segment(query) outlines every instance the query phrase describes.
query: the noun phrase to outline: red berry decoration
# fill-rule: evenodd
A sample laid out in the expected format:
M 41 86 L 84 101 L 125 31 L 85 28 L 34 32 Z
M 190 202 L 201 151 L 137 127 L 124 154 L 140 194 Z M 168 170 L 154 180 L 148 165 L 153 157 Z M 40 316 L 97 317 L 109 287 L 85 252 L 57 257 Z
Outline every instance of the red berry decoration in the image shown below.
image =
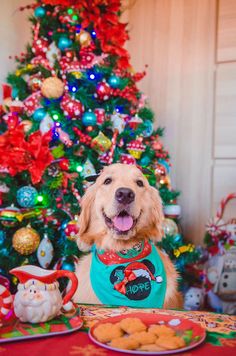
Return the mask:
M 111 95 L 111 87 L 105 82 L 99 82 L 96 89 L 96 93 L 94 95 L 97 99 L 101 101 L 105 101 L 109 99 Z
M 62 100 L 61 103 L 61 108 L 66 116 L 70 118 L 77 118 L 81 117 L 83 112 L 84 112 L 84 107 L 82 103 L 78 100 L 71 97 L 71 96 L 67 94 L 65 95 L 64 95 Z

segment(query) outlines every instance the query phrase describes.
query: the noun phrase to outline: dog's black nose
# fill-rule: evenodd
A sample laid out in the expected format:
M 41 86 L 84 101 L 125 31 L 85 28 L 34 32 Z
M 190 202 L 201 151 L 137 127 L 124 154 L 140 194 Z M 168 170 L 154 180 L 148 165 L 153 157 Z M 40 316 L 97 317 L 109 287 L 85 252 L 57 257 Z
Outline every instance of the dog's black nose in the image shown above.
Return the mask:
M 120 188 L 116 190 L 115 197 L 118 202 L 122 204 L 129 204 L 133 202 L 135 198 L 135 194 L 131 189 L 127 188 Z

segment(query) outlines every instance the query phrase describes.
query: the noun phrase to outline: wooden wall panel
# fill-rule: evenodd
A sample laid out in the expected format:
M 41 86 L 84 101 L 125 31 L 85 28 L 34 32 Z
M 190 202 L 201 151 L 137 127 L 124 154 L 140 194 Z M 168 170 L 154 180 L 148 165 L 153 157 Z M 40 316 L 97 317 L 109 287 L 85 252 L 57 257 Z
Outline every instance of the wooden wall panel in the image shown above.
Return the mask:
M 0 56 L 0 83 L 4 82 L 8 73 L 13 70 L 16 66 L 14 60 L 9 60 L 9 56 L 13 56 L 18 55 L 24 50 L 27 43 L 30 38 L 30 24 L 27 20 L 30 12 L 26 10 L 22 12 L 18 11 L 19 7 L 27 5 L 32 3 L 32 0 L 26 0 L 22 1 L 16 0 L 0 0 L 0 41 L 1 45 Z M 1 89 L 0 91 L 0 98 L 1 96 Z
M 217 53 L 217 62 L 231 61 L 236 60 L 236 0 L 219 0 L 218 21 L 218 30 Z
M 201 242 L 204 234 L 204 226 L 205 222 L 211 214 L 211 177 L 212 151 L 214 76 L 215 34 L 216 22 L 216 0 L 137 0 L 135 4 L 129 11 L 130 35 L 131 39 L 128 46 L 135 69 L 142 70 L 145 64 L 149 64 L 147 76 L 140 86 L 149 97 L 150 104 L 156 114 L 156 123 L 166 127 L 166 137 L 164 141 L 171 154 L 173 163 L 172 176 L 173 186 L 181 190 L 182 194 L 180 200 L 183 210 L 183 226 L 186 237 L 197 243 Z
M 215 143 L 214 154 L 215 158 L 236 158 L 236 62 L 232 62 L 218 65 L 216 78 L 216 89 L 215 112 Z M 235 186 L 236 189 L 236 183 Z

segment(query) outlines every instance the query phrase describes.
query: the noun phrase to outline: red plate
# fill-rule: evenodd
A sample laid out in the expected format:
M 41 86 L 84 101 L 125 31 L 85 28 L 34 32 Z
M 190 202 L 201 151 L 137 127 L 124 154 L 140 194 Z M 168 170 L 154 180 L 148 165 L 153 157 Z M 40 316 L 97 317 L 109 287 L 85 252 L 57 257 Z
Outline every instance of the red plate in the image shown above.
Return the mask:
M 94 342 L 100 346 L 114 351 L 118 351 L 126 353 L 142 355 L 152 354 L 153 355 L 163 355 L 173 353 L 177 353 L 191 349 L 201 344 L 205 340 L 206 334 L 205 330 L 198 324 L 190 320 L 186 319 L 163 314 L 159 313 L 158 314 L 144 313 L 134 313 L 108 318 L 98 322 L 90 329 L 89 334 L 90 339 Z M 128 350 L 120 349 L 112 347 L 108 344 L 102 343 L 97 340 L 94 335 L 94 330 L 98 325 L 106 323 L 116 323 L 127 317 L 136 317 L 140 319 L 148 326 L 152 324 L 165 325 L 170 327 L 175 330 L 176 334 L 183 337 L 186 343 L 185 347 L 176 349 L 163 351 L 156 351 L 148 352 L 150 351 Z

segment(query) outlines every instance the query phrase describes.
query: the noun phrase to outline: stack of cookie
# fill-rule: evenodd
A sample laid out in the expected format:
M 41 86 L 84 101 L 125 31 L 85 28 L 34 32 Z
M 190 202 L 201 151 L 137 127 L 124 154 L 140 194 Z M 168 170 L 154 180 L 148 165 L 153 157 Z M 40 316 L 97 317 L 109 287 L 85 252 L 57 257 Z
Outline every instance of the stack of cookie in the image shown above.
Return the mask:
M 95 337 L 99 342 L 104 343 L 112 347 L 119 349 L 131 350 L 150 351 L 150 352 L 172 350 L 186 346 L 184 339 L 180 336 L 176 335 L 176 332 L 172 328 L 165 325 L 153 325 L 147 326 L 138 318 L 133 318 L 127 317 L 116 323 L 104 323 L 99 325 L 94 329 L 93 333 Z

